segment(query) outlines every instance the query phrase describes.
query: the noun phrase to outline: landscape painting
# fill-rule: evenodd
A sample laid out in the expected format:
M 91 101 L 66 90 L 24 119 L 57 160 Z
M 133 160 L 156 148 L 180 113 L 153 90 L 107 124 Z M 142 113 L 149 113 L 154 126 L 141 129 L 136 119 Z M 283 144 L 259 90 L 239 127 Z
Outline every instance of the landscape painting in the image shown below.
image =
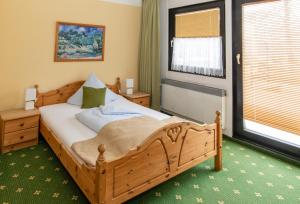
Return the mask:
M 105 30 L 104 26 L 91 25 L 85 24 L 79 24 L 58 22 L 56 28 L 56 34 L 55 57 L 55 61 L 59 62 L 70 61 L 104 61 L 104 52 Z

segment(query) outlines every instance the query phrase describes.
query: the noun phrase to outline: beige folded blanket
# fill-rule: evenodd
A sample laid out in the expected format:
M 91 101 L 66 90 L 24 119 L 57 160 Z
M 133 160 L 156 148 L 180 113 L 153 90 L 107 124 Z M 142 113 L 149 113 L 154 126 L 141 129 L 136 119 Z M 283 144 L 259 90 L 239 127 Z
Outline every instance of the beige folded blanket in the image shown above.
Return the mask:
M 98 147 L 100 144 L 104 144 L 106 150 L 104 154 L 106 161 L 111 161 L 119 158 L 138 146 L 154 132 L 160 128 L 171 123 L 181 122 L 186 121 L 177 117 L 172 117 L 168 119 L 162 121 L 147 116 L 137 117 L 128 119 L 111 122 L 103 127 L 95 138 L 75 143 L 71 147 L 74 152 L 89 165 L 95 166 L 97 158 L 99 154 Z

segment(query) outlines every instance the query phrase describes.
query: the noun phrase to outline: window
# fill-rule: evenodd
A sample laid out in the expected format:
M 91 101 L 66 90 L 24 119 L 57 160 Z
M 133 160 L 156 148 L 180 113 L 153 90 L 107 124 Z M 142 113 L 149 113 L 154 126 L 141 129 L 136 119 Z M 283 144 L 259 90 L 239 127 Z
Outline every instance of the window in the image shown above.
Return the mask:
M 243 47 L 242 51 L 243 55 L 243 111 L 245 120 L 265 125 L 297 135 L 298 138 L 300 134 L 300 33 L 300 0 L 279 0 L 277 1 L 262 1 L 243 5 L 242 10 L 243 16 L 242 20 L 243 26 L 242 39 Z
M 171 71 L 203 75 L 208 76 L 225 78 L 225 30 L 224 19 L 225 21 L 224 1 L 217 1 L 215 2 L 211 2 L 184 7 L 172 9 L 169 10 L 169 69 Z

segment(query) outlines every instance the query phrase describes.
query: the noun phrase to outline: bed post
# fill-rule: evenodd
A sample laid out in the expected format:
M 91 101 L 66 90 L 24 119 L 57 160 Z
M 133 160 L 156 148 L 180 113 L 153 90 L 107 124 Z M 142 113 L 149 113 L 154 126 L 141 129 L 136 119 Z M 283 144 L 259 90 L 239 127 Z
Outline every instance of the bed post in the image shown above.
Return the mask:
M 217 143 L 217 155 L 215 157 L 215 170 L 218 171 L 222 170 L 222 131 L 221 118 L 221 114 L 218 110 L 216 113 L 216 117 L 215 121 L 216 125 Z
M 121 92 L 121 82 L 120 77 L 117 77 L 116 85 L 118 89 L 118 94 L 122 93 Z
M 34 85 L 34 87 L 36 90 L 36 95 L 40 94 L 39 93 L 39 87 L 36 83 L 36 85 Z
M 96 162 L 96 170 L 95 195 L 95 203 L 98 204 L 104 204 L 107 202 L 105 201 L 106 195 L 106 164 L 104 154 L 105 150 L 105 146 L 102 144 L 98 147 L 99 155 Z
M 39 85 L 35 84 L 37 85 L 34 85 L 34 87 L 36 91 L 36 100 L 34 102 L 34 107 L 38 108 L 39 106 L 37 103 L 37 101 L 39 97 Z

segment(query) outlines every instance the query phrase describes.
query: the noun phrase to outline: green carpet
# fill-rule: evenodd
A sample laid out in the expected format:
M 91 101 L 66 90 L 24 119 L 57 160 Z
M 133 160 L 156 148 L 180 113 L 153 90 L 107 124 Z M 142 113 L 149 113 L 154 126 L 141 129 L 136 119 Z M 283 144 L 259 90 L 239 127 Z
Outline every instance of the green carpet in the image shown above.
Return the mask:
M 229 140 L 224 140 L 224 169 L 221 173 L 213 171 L 213 160 L 208 161 L 135 198 L 128 202 L 130 204 L 169 204 L 180 203 L 184 204 L 195 203 L 224 204 L 222 203 L 239 204 L 247 204 L 260 203 L 264 204 L 289 203 L 300 203 L 300 167 L 257 151 Z M 33 147 L 10 153 L 0 155 L 0 204 L 45 203 L 45 204 L 58 203 L 89 203 L 74 182 L 62 166 L 46 143 L 42 141 L 38 146 Z

